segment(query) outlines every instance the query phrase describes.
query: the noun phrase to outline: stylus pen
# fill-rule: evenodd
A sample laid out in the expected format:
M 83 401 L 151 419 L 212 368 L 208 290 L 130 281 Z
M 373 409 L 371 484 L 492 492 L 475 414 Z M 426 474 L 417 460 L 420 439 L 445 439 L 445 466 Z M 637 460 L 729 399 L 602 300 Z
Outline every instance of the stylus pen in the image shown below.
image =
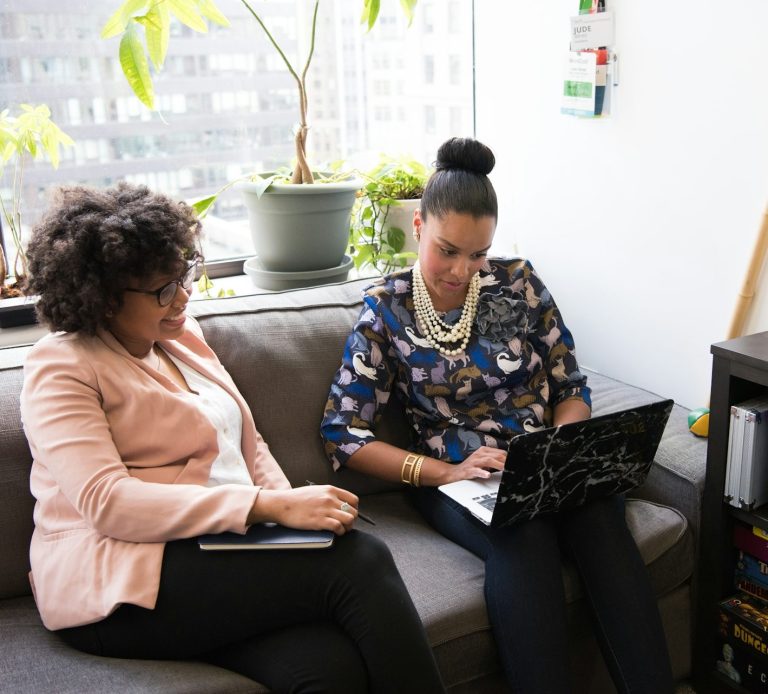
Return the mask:
M 358 517 L 364 521 L 372 525 L 376 525 L 375 521 L 358 510 Z M 307 485 L 314 485 L 315 483 L 309 480 L 305 480 Z

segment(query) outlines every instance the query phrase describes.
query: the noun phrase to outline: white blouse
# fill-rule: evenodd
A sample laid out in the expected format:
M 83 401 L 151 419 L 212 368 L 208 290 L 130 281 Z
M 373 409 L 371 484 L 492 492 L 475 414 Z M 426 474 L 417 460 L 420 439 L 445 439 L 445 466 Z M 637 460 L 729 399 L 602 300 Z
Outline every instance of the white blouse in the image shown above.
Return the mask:
M 236 484 L 253 485 L 241 449 L 242 425 L 242 416 L 238 404 L 230 394 L 220 386 L 198 372 L 187 364 L 166 352 L 181 372 L 191 390 L 197 392 L 193 401 L 216 429 L 219 452 L 212 465 L 207 486 L 211 487 L 223 484 Z

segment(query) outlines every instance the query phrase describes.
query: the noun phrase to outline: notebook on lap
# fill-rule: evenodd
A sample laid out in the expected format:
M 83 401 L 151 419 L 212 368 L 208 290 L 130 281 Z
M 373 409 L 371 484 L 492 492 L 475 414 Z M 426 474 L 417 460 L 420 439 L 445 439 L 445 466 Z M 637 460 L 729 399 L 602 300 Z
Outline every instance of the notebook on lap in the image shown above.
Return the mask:
M 542 514 L 571 509 L 591 500 L 631 489 L 641 484 L 648 474 L 673 404 L 672 399 L 658 402 L 600 416 L 579 422 L 520 435 L 511 440 L 504 470 L 493 474 L 489 480 L 465 480 L 440 486 L 440 490 L 466 507 L 483 522 L 494 527 L 500 527 Z

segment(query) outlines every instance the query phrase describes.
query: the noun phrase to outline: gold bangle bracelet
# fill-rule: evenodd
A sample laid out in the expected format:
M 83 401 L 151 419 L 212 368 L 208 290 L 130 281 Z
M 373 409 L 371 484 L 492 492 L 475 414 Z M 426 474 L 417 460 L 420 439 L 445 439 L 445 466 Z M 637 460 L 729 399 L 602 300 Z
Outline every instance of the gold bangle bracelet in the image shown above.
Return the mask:
M 404 484 L 413 485 L 413 473 L 415 465 L 418 463 L 419 457 L 415 454 L 408 454 L 405 458 L 401 470 L 401 480 Z
M 425 457 L 420 455 L 418 460 L 414 467 L 413 471 L 412 482 L 413 486 L 418 487 L 420 486 L 420 473 Z

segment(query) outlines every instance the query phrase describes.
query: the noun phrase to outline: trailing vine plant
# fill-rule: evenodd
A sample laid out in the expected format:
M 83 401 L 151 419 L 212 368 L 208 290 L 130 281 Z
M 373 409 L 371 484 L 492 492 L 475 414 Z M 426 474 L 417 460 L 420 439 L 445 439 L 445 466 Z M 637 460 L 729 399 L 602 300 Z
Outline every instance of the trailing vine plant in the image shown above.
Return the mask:
M 366 183 L 358 195 L 351 217 L 350 242 L 354 262 L 357 269 L 371 268 L 383 275 L 405 266 L 416 258 L 416 254 L 405 250 L 406 236 L 411 230 L 394 226 L 388 223 L 390 212 L 405 200 L 420 199 L 430 173 L 426 166 L 415 160 L 382 156 L 378 166 L 362 176 Z

